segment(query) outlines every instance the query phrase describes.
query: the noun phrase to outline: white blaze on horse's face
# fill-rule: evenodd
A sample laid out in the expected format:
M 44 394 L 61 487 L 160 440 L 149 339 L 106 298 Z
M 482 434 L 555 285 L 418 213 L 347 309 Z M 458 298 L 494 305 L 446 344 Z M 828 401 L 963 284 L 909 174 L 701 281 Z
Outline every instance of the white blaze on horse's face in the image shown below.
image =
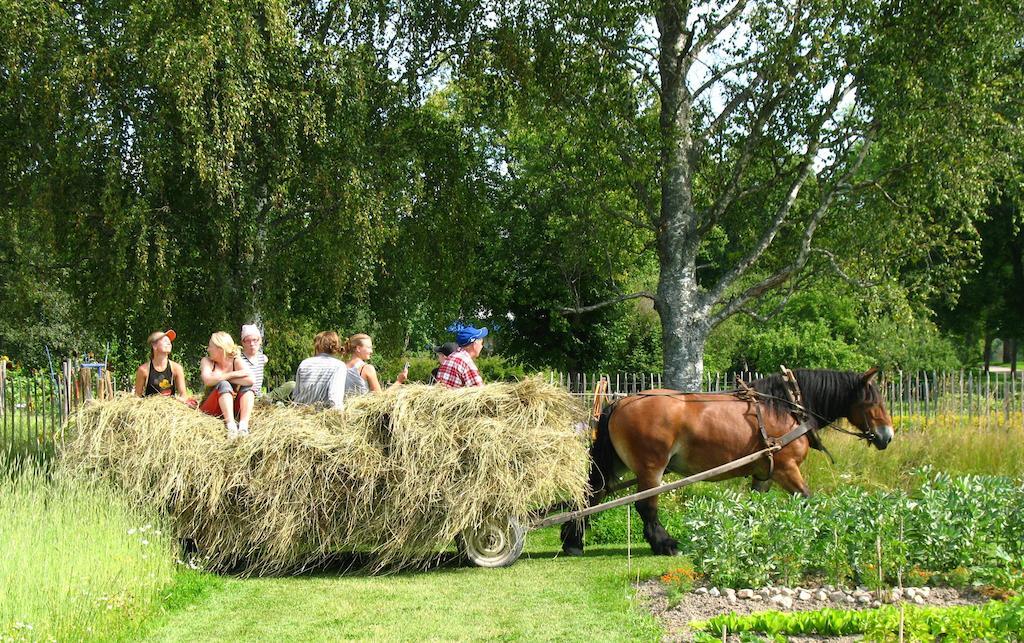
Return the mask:
M 892 440 L 894 433 L 891 418 L 886 409 L 881 396 L 872 381 L 878 372 L 878 368 L 873 368 L 861 375 L 864 388 L 864 394 L 861 401 L 854 405 L 847 419 L 863 433 L 868 441 L 880 450 L 884 450 Z

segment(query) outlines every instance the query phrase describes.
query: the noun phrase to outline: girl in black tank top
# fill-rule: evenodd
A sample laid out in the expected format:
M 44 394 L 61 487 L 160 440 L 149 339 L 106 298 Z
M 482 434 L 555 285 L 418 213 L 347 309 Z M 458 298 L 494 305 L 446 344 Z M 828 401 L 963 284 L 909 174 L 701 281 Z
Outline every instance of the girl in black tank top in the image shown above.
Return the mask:
M 170 360 L 168 360 L 165 371 L 157 371 L 154 369 L 152 358 L 149 363 L 149 372 L 144 393 L 144 396 L 158 395 L 169 396 L 173 395 L 173 374 Z

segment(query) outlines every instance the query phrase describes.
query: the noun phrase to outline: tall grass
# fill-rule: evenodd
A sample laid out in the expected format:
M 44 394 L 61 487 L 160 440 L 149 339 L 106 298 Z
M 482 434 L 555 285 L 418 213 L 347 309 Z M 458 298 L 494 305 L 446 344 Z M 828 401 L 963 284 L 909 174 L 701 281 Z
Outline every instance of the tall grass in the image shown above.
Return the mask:
M 159 603 L 161 590 L 171 585 L 175 568 L 174 540 L 153 517 L 128 505 L 126 501 L 107 487 L 51 476 L 31 463 L 0 478 L 0 640 L 112 640 L 130 638 Z
M 912 473 L 926 464 L 951 475 L 961 474 L 1024 477 L 1024 417 L 1017 416 L 1021 421 L 998 428 L 985 428 L 983 417 L 976 417 L 971 421 L 944 424 L 934 423 L 923 429 L 902 429 L 898 421 L 894 438 L 886 450 L 880 451 L 844 434 L 828 430 L 821 433 L 823 441 L 836 460 L 834 465 L 822 453 L 812 452 L 801 468 L 813 493 L 828 492 L 851 485 L 880 489 L 900 489 L 910 492 L 918 481 Z

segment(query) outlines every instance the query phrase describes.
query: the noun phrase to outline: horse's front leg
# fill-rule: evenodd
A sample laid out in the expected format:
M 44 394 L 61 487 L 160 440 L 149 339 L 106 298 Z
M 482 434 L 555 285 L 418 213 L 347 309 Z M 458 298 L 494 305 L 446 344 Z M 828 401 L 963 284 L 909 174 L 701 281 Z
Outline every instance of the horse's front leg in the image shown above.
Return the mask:
M 658 515 L 658 495 L 644 500 L 636 501 L 635 506 L 644 524 L 643 533 L 654 554 L 672 556 L 678 555 L 678 541 L 670 536 L 660 522 Z M 638 492 L 660 486 L 662 477 L 661 472 L 657 474 L 644 474 L 638 475 Z
M 775 469 L 771 478 L 777 482 L 786 490 L 793 494 L 799 494 L 805 497 L 810 497 L 811 493 L 809 488 L 803 478 L 799 467 L 799 463 L 794 459 L 790 459 L 781 462 L 777 459 Z

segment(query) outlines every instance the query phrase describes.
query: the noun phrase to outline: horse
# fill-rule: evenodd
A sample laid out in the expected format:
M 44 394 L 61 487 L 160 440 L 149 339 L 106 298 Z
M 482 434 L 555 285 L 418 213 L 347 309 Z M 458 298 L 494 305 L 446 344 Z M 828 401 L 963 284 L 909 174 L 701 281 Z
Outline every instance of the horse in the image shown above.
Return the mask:
M 873 381 L 879 369 L 873 368 L 863 373 L 818 369 L 795 369 L 790 378 L 780 373 L 740 385 L 741 389 L 720 393 L 687 393 L 659 388 L 628 396 L 605 408 L 598 421 L 596 438 L 592 445 L 588 503 L 593 507 L 628 468 L 636 474 L 639 492 L 659 486 L 666 470 L 688 476 L 734 461 L 775 444 L 785 444 L 780 450 L 710 480 L 751 476 L 753 489 L 765 492 L 773 480 L 791 494 L 811 495 L 799 469 L 811 447 L 827 452 L 816 433 L 844 416 L 857 431 L 852 433 L 883 451 L 893 438 L 892 420 Z M 658 519 L 658 495 L 634 503 L 643 522 L 643 534 L 656 555 L 678 555 L 677 542 L 666 531 Z M 563 552 L 567 555 L 583 555 L 584 519 L 563 524 L 561 535 Z

